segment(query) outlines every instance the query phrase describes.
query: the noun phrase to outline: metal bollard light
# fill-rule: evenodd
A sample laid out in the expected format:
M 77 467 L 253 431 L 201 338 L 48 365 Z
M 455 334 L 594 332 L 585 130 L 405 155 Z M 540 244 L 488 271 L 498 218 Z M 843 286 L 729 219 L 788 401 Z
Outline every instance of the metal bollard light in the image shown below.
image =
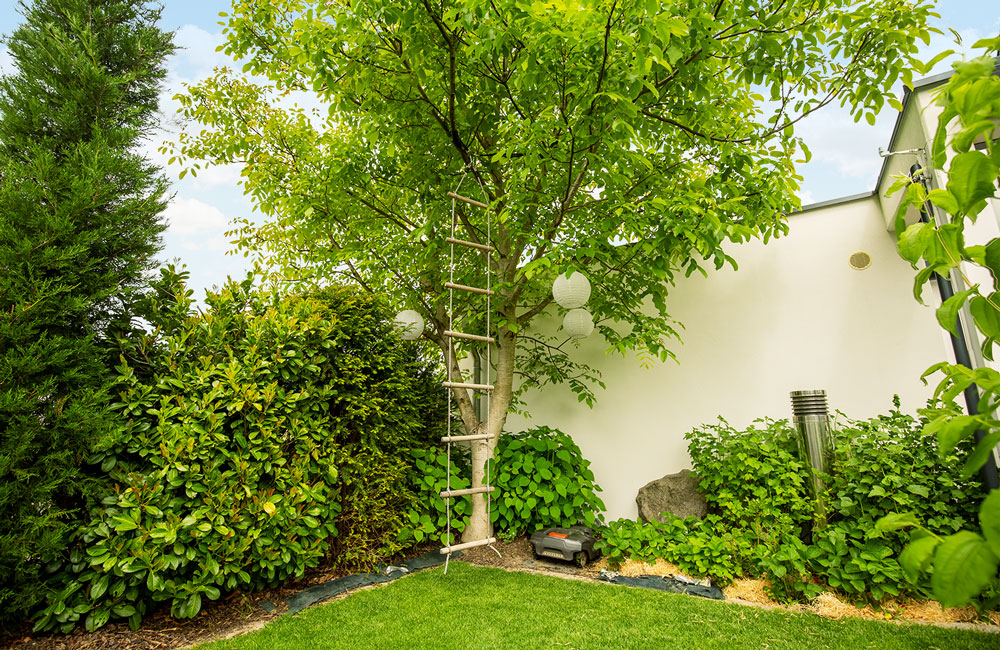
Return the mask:
M 799 434 L 798 438 L 800 457 L 810 466 L 811 486 L 816 503 L 816 512 L 820 520 L 825 519 L 826 507 L 822 497 L 826 488 L 821 475 L 830 473 L 834 457 L 834 440 L 831 431 L 826 392 L 822 390 L 803 390 L 790 392 L 792 404 L 794 424 Z

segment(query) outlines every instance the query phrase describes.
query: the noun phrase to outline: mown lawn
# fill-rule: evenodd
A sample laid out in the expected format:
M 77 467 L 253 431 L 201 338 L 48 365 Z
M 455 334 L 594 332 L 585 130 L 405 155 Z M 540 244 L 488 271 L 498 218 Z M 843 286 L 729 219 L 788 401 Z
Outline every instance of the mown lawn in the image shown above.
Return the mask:
M 455 561 L 445 577 L 440 569 L 427 571 L 280 619 L 257 633 L 200 646 L 198 650 L 247 649 L 273 650 L 433 648 L 451 649 L 602 648 L 681 648 L 694 650 L 791 649 L 899 649 L 1000 649 L 1000 635 L 969 631 L 856 620 L 830 620 L 811 615 L 762 610 L 693 597 L 472 566 Z

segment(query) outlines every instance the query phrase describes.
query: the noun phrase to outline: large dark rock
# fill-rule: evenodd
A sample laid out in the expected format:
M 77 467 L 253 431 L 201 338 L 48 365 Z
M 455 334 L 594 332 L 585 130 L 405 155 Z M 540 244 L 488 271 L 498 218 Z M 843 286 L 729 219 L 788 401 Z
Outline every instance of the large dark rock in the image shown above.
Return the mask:
M 665 511 L 680 517 L 694 516 L 700 518 L 707 514 L 707 504 L 704 498 L 698 491 L 698 477 L 690 470 L 683 470 L 675 474 L 671 474 L 649 483 L 640 489 L 636 498 L 639 517 L 644 521 L 664 521 L 660 515 Z

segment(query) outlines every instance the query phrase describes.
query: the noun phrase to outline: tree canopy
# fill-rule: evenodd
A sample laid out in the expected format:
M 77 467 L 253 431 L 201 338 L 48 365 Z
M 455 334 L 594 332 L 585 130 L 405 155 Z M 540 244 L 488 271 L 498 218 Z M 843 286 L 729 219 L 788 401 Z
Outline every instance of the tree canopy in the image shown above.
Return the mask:
M 794 123 L 831 102 L 848 106 L 856 119 L 874 120 L 897 80 L 908 81 L 918 38 L 927 41 L 931 3 L 923 0 L 676 1 L 642 0 L 330 0 L 243 0 L 227 16 L 225 52 L 243 63 L 242 73 L 225 68 L 180 96 L 183 114 L 206 129 L 191 128 L 172 147 L 183 166 L 243 162 L 243 186 L 268 220 L 239 228 L 240 242 L 297 280 L 322 281 L 341 276 L 371 291 L 385 293 L 429 319 L 425 336 L 447 352 L 446 289 L 451 203 L 445 194 L 460 185 L 464 193 L 491 206 L 495 255 L 463 251 L 456 273 L 467 286 L 482 282 L 484 256 L 495 271 L 497 360 L 494 402 L 500 412 L 488 429 L 498 433 L 517 387 L 566 381 L 582 400 L 593 401 L 593 372 L 567 355 L 559 338 L 527 325 L 551 306 L 550 286 L 557 273 L 583 269 L 595 285 L 588 307 L 611 350 L 636 350 L 648 361 L 673 357 L 668 341 L 679 333 L 668 312 L 667 293 L 676 276 L 731 263 L 726 245 L 785 233 L 783 217 L 798 206 L 794 160 L 808 154 L 794 133 Z M 457 205 L 458 236 L 477 243 L 485 239 L 485 211 Z M 483 333 L 476 301 L 456 301 L 456 314 L 466 332 Z M 317 95 L 327 111 L 289 107 L 288 97 Z M 479 426 L 467 394 L 455 392 L 467 429 Z
M 182 136 L 178 148 L 182 161 L 243 162 L 245 188 L 270 220 L 258 228 L 242 230 L 243 242 L 303 277 L 346 276 L 360 285 L 393 295 L 440 325 L 450 203 L 445 196 L 469 172 L 463 190 L 491 204 L 498 217 L 496 271 L 501 278 L 500 325 L 517 331 L 548 306 L 550 281 L 556 272 L 589 269 L 596 286 L 589 308 L 602 323 L 601 333 L 613 348 L 669 358 L 668 338 L 676 334 L 665 306 L 673 276 L 732 261 L 722 244 L 782 233 L 782 217 L 797 206 L 793 161 L 801 145 L 792 132 L 795 121 L 832 101 L 850 106 L 856 118 L 874 119 L 893 83 L 907 75 L 917 36 L 926 39 L 929 3 L 900 1 L 720 2 L 437 2 L 260 0 L 237 3 L 228 19 L 226 53 L 244 60 L 253 80 L 226 69 L 182 95 L 185 114 L 211 129 Z M 539 380 L 566 378 L 546 346 L 526 346 L 523 369 Z M 285 106 L 280 97 L 299 90 L 317 93 L 329 107 L 328 115 Z M 459 205 L 461 236 L 477 242 L 484 238 L 482 213 Z M 460 270 L 474 284 L 478 266 Z

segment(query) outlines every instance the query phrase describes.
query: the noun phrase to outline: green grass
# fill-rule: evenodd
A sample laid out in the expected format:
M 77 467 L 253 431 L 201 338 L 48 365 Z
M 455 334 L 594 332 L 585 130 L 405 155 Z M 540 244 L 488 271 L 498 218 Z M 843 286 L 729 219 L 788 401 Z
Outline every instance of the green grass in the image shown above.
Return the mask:
M 440 569 L 427 571 L 280 619 L 258 632 L 201 646 L 198 650 L 273 650 L 433 648 L 451 649 L 606 648 L 650 649 L 676 647 L 693 650 L 820 649 L 995 649 L 1000 648 L 1000 635 L 972 631 L 855 620 L 827 620 L 814 615 L 769 611 L 688 596 L 479 567 L 455 562 L 445 577 Z

